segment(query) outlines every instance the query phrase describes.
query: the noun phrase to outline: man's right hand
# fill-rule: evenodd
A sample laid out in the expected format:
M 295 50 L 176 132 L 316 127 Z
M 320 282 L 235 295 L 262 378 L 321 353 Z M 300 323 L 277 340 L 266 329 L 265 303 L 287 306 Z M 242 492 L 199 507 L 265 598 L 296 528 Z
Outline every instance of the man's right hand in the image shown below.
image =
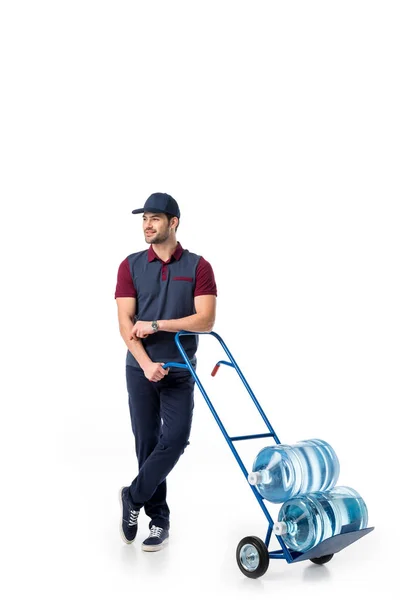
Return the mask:
M 164 378 L 169 372 L 169 368 L 165 369 L 163 367 L 164 363 L 158 363 L 152 362 L 143 369 L 144 374 L 146 378 L 152 382 L 157 382 Z

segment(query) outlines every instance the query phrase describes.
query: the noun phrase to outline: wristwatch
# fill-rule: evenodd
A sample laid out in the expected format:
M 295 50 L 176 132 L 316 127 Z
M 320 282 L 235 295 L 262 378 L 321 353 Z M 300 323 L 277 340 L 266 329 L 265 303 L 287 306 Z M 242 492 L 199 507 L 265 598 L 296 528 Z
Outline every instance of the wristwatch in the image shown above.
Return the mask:
M 159 326 L 157 321 L 155 320 L 153 320 L 152 323 L 152 328 L 154 333 L 158 331 L 159 330 Z

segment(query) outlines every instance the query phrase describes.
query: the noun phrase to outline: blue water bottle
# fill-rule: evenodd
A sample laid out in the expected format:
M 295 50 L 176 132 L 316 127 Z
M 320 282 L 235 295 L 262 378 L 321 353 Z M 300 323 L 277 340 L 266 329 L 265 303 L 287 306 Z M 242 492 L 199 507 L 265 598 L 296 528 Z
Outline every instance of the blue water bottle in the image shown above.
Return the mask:
M 303 440 L 291 446 L 282 444 L 266 447 L 259 452 L 253 464 L 253 471 L 248 476 L 248 480 L 251 485 L 255 485 L 262 497 L 273 503 L 282 503 L 297 495 L 318 491 L 323 491 L 331 488 L 336 484 L 340 469 L 338 458 L 332 447 L 325 441 L 318 439 Z
M 289 549 L 301 552 L 305 552 L 324 540 L 335 535 L 359 530 L 367 527 L 368 515 L 366 504 L 359 494 L 351 487 L 339 486 L 324 492 L 316 492 L 293 498 L 284 503 L 280 509 L 278 516 L 278 522 L 274 524 L 273 530 L 275 534 L 280 535 Z

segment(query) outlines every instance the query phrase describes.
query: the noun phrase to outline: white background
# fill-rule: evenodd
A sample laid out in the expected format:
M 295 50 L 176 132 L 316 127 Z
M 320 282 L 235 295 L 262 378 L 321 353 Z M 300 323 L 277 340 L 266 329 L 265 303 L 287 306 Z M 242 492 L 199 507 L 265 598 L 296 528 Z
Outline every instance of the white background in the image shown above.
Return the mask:
M 31 595 L 43 598 L 189 597 L 195 592 L 210 598 L 286 597 L 309 598 L 397 597 L 398 482 L 399 316 L 399 3 L 378 1 L 228 2 L 141 2 L 72 1 L 2 2 L 0 12 L 1 118 L 2 400 L 2 597 L 15 598 Z M 114 294 L 118 266 L 128 254 L 145 248 L 139 217 L 131 214 L 153 191 L 169 192 L 179 201 L 182 215 L 178 238 L 184 247 L 203 255 L 213 265 L 218 287 L 218 314 L 214 330 L 224 338 L 283 443 L 319 436 L 333 444 L 341 462 L 340 484 L 353 486 L 366 499 L 374 532 L 341 552 L 326 567 L 272 560 L 266 576 L 255 581 L 243 577 L 235 563 L 236 544 L 247 534 L 265 538 L 267 522 L 198 389 L 191 443 L 168 479 L 172 529 L 169 548 L 153 555 L 140 551 L 148 520 L 141 515 L 137 542 L 125 547 L 119 536 L 118 488 L 134 479 L 136 468 L 125 383 L 125 346 L 119 335 Z M 198 354 L 200 377 L 232 435 L 261 432 L 249 395 L 228 366 L 212 381 L 208 374 L 224 352 L 203 335 Z M 242 445 L 248 469 L 261 445 Z

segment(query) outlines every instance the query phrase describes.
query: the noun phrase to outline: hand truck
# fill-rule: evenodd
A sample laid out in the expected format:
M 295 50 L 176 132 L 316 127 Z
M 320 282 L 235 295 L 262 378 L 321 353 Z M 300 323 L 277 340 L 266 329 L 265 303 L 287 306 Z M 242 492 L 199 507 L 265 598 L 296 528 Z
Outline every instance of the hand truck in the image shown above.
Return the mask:
M 309 560 L 316 564 L 321 565 L 326 563 L 332 559 L 333 555 L 372 531 L 375 527 L 369 527 L 356 531 L 338 534 L 324 540 L 309 550 L 303 553 L 294 551 L 287 548 L 281 536 L 275 534 L 281 550 L 267 551 L 273 529 L 274 522 L 265 504 L 265 500 L 254 486 L 250 485 L 247 480 L 248 473 L 241 458 L 234 445 L 235 442 L 251 439 L 264 438 L 273 438 L 276 444 L 281 443 L 245 378 L 223 340 L 217 333 L 179 331 L 175 336 L 175 342 L 185 363 L 170 362 L 163 365 L 164 368 L 175 367 L 189 370 L 198 386 L 226 440 L 257 500 L 269 524 L 267 534 L 264 542 L 256 536 L 247 536 L 240 541 L 236 550 L 236 559 L 239 568 L 244 575 L 254 579 L 264 575 L 268 568 L 270 559 L 286 559 L 287 563 L 292 563 Z M 267 428 L 268 433 L 230 437 L 227 432 L 197 375 L 183 347 L 179 338 L 186 335 L 212 335 L 219 341 L 230 361 L 221 360 L 215 365 L 211 373 L 212 377 L 216 375 L 221 365 L 225 365 L 235 369 L 253 401 Z

